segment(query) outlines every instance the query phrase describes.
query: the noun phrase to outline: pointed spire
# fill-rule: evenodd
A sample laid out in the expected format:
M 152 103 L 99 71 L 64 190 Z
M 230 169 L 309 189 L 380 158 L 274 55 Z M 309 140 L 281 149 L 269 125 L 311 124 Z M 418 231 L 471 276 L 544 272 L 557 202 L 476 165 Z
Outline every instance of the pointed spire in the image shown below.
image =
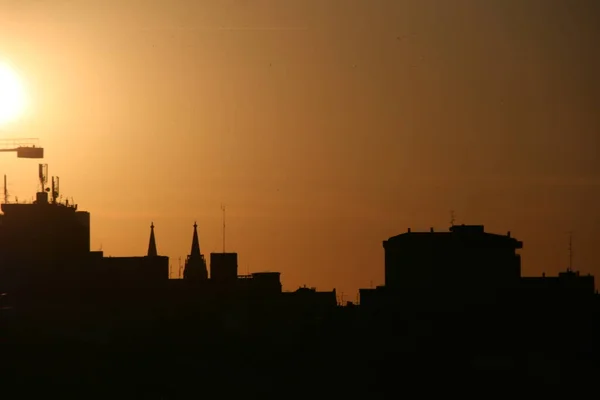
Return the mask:
M 156 241 L 155 238 L 154 229 L 154 225 L 152 221 L 150 228 L 151 228 L 150 238 L 149 243 L 147 256 L 151 257 L 159 255 L 157 253 Z
M 208 278 L 208 272 L 205 260 L 200 251 L 200 248 L 197 230 L 197 224 L 194 222 L 194 228 L 190 255 L 187 257 L 183 275 L 185 280 L 202 281 L 206 281 Z
M 197 230 L 197 223 L 195 222 L 193 226 L 194 227 L 190 257 L 197 258 L 195 257 L 200 257 L 201 254 Z

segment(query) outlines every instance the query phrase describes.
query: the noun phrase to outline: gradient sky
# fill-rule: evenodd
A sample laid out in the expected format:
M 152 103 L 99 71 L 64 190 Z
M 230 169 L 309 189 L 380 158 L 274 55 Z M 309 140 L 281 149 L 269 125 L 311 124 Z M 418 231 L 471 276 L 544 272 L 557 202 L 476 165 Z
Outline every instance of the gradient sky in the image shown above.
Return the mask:
M 92 247 L 113 256 L 145 254 L 151 220 L 155 223 L 159 253 L 170 256 L 174 269 L 190 250 L 193 221 L 198 220 L 202 252 L 222 251 L 221 203 L 227 204 L 227 250 L 239 252 L 240 271 L 281 270 L 285 289 L 292 290 L 303 284 L 346 293 L 345 299 L 353 299 L 357 288 L 383 283 L 383 240 L 407 229 L 448 229 L 452 209 L 458 223 L 485 224 L 487 230 L 503 234 L 508 231 L 524 242 L 523 267 L 524 275 L 554 274 L 568 266 L 568 231 L 574 231 L 574 267 L 600 276 L 600 134 L 600 52 L 600 3 L 593 0 L 503 0 L 498 2 L 467 0 L 258 0 L 18 1 L 0 0 L 0 60 L 8 61 L 26 82 L 32 107 L 18 122 L 0 128 L 1 137 L 38 137 L 45 148 L 51 175 L 61 176 L 61 192 L 92 213 Z M 0 171 L 8 175 L 10 193 L 25 201 L 37 191 L 37 160 L 25 160 L 4 153 Z

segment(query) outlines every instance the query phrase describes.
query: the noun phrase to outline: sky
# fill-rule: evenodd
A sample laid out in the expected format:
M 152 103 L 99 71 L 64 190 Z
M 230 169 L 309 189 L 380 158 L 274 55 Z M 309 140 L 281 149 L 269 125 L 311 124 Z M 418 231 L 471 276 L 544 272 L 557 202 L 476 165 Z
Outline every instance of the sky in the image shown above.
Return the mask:
M 173 276 L 178 276 L 178 260 L 189 254 L 194 221 L 198 223 L 202 253 L 223 251 L 222 204 L 226 207 L 225 250 L 239 252 L 240 272 L 280 271 L 286 291 L 305 285 L 345 293 L 345 300 L 354 300 L 358 288 L 383 284 L 383 240 L 407 230 L 448 230 L 452 209 L 457 223 L 485 225 L 487 231 L 512 235 L 522 241 L 523 275 L 555 274 L 569 266 L 569 231 L 573 232 L 573 267 L 600 276 L 600 160 L 597 155 L 600 145 L 600 55 L 595 46 L 600 38 L 600 6 L 595 0 L 505 0 L 496 2 L 468 0 L 190 0 L 18 1 L 0 0 L 0 61 L 9 62 L 25 83 L 30 105 L 21 119 L 0 127 L 0 138 L 35 137 L 45 149 L 50 174 L 61 177 L 61 192 L 92 214 L 92 248 L 113 256 L 146 254 L 150 223 L 154 221 L 158 252 L 171 258 Z M 7 175 L 9 193 L 27 201 L 37 191 L 37 160 L 27 160 L 3 153 L 0 172 Z

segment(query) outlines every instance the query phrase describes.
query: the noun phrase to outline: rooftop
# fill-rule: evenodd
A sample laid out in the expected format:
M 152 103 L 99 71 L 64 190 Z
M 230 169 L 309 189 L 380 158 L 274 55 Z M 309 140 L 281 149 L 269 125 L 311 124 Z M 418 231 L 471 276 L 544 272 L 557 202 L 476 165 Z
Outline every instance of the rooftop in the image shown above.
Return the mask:
M 522 248 L 522 242 L 512 237 L 510 231 L 505 235 L 490 233 L 485 231 L 484 225 L 452 225 L 448 231 L 436 231 L 432 228 L 428 231 L 415 232 L 408 228 L 406 232 L 400 234 L 389 238 L 386 242 L 395 242 L 401 240 L 418 237 L 437 238 L 445 237 L 449 238 L 453 237 L 470 238 L 485 238 L 488 240 L 500 240 L 512 243 L 517 248 Z

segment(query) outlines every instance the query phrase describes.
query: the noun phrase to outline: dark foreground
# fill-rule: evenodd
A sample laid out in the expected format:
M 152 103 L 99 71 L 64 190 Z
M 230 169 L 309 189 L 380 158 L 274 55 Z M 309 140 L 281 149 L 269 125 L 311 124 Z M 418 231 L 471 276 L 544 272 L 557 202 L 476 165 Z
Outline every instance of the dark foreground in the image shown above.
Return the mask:
M 174 318 L 160 322 L 132 323 L 116 326 L 80 324 L 57 329 L 62 323 L 48 324 L 52 329 L 15 319 L 3 319 L 1 352 L 2 356 L 1 379 L 4 392 L 26 398 L 26 393 L 42 391 L 50 396 L 72 394 L 80 398 L 175 398 L 241 395 L 253 397 L 264 395 L 300 395 L 316 397 L 323 393 L 347 396 L 383 395 L 387 398 L 407 393 L 463 393 L 484 390 L 481 394 L 509 388 L 571 386 L 581 387 L 599 375 L 595 320 L 588 315 L 552 313 L 544 317 L 493 315 L 422 315 L 402 319 L 396 315 L 360 316 L 358 311 L 340 310 L 335 315 L 318 321 L 288 324 L 249 321 L 244 325 L 204 321 L 196 323 L 183 322 Z

